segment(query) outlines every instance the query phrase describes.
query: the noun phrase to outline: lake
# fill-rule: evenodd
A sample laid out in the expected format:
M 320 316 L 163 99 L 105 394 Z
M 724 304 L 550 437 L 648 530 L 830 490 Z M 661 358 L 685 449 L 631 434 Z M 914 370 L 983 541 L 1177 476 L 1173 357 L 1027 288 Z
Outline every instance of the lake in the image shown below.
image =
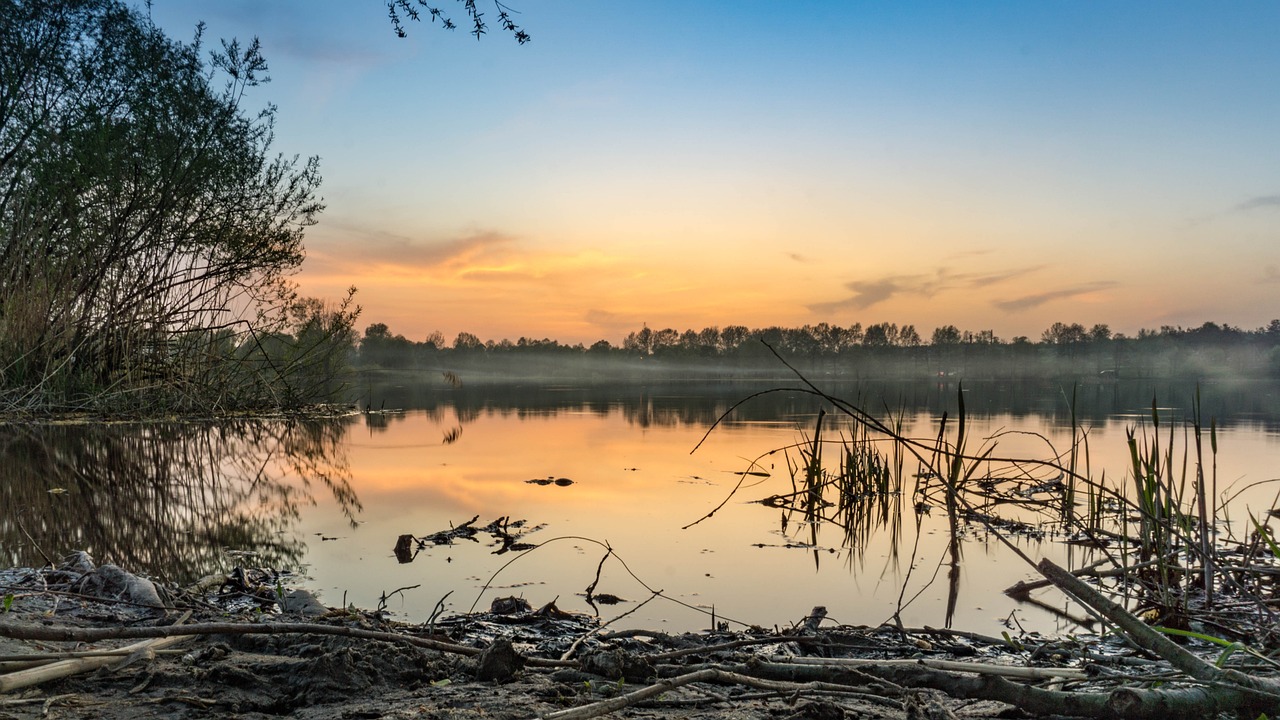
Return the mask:
M 493 598 L 518 594 L 537 607 L 554 600 L 563 611 L 593 612 L 583 595 L 589 584 L 625 602 L 597 608 L 605 620 L 629 611 L 619 626 L 681 631 L 708 628 L 713 608 L 717 622 L 788 626 L 822 604 L 837 623 L 875 625 L 899 613 L 904 624 L 956 627 L 991 634 L 1022 628 L 1052 633 L 1080 630 L 1052 609 L 1082 615 L 1052 589 L 1036 595 L 1051 608 L 1014 602 L 1000 591 L 1037 573 L 978 522 L 961 527 L 962 561 L 950 568 L 948 518 L 935 504 L 926 514 L 911 493 L 917 464 L 904 464 L 904 494 L 880 497 L 853 538 L 832 524 L 814 526 L 758 500 L 793 492 L 789 465 L 801 457 L 794 446 L 812 436 L 822 401 L 797 389 L 769 393 L 744 403 L 704 436 L 735 402 L 767 388 L 800 387 L 794 380 L 740 382 L 690 381 L 567 385 L 469 383 L 457 388 L 435 375 L 362 384 L 360 407 L 373 411 L 320 421 L 280 419 L 91 424 L 13 424 L 0 426 L 0 549 L 10 564 L 37 565 L 78 548 L 144 574 L 183 583 L 236 566 L 293 569 L 330 605 L 385 606 L 402 619 L 424 622 L 439 606 L 447 614 L 487 608 Z M 1087 429 L 1090 476 L 1125 482 L 1129 465 L 1126 430 L 1150 425 L 1154 397 L 1165 434 L 1184 442 L 1196 385 L 1171 382 L 1093 381 L 1081 384 L 1040 382 L 966 383 L 963 389 L 971 450 L 992 436 L 999 456 L 1045 459 L 1070 446 L 1072 396 L 1078 425 Z M 1231 497 L 1228 532 L 1247 533 L 1248 512 L 1261 517 L 1276 504 L 1280 432 L 1280 383 L 1244 381 L 1200 386 L 1203 422 L 1215 418 L 1217 497 Z M 906 436 L 933 438 L 944 411 L 955 422 L 960 388 L 954 381 L 833 385 L 823 389 L 880 415 L 898 417 Z M 1060 533 L 1040 515 L 1014 512 L 1047 534 L 1019 533 L 1010 538 L 1025 554 L 1076 566 L 1095 559 L 1088 550 L 1059 542 Z M 437 545 L 428 538 L 473 520 L 477 528 L 505 518 L 506 541 L 538 547 L 502 552 L 498 533 Z M 835 440 L 853 429 L 828 405 L 823 437 Z M 399 558 L 393 550 L 402 534 L 424 539 Z

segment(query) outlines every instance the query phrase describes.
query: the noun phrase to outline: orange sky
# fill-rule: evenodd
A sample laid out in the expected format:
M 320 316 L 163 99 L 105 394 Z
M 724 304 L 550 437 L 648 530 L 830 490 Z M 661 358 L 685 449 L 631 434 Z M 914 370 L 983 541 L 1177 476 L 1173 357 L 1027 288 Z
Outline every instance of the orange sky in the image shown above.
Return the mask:
M 399 41 L 381 11 L 339 2 L 216 5 L 174 0 L 155 4 L 156 21 L 182 38 L 197 18 L 208 21 L 210 36 L 260 36 L 275 79 L 249 99 L 279 104 L 278 149 L 321 156 L 327 210 L 307 237 L 308 259 L 298 279 L 304 292 L 337 299 L 353 283 L 367 323 L 380 322 L 416 341 L 434 330 L 491 338 L 550 337 L 569 342 L 614 341 L 639 328 L 894 322 L 915 325 L 923 337 L 942 324 L 1035 338 L 1054 321 L 1109 324 L 1116 332 L 1217 321 L 1253 329 L 1280 315 L 1280 106 L 1279 5 L 1127 2 L 1123 6 L 1056 2 L 1016 5 L 911 2 L 882 7 L 820 1 L 781 13 L 775 5 L 712 2 L 576 3 L 547 0 L 518 9 L 534 41 L 521 47 L 495 31 L 481 41 L 419 25 Z

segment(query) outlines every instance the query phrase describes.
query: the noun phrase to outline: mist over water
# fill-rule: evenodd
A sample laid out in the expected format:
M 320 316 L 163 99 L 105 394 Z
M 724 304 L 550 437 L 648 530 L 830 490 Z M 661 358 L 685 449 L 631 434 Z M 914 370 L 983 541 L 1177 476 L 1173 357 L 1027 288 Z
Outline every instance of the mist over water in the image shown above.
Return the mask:
M 148 574 L 183 583 L 236 565 L 290 568 L 306 573 L 326 603 L 376 607 L 381 593 L 418 584 L 392 599 L 388 609 L 424 621 L 442 597 L 449 613 L 486 608 L 494 596 L 521 595 L 537 606 L 555 599 L 562 609 L 591 612 L 582 595 L 610 545 L 643 586 L 614 557 L 604 563 L 597 591 L 630 601 L 601 611 L 605 619 L 633 608 L 657 589 L 685 606 L 659 597 L 627 620 L 637 626 L 677 630 L 707 628 L 711 618 L 686 606 L 714 609 L 719 619 L 785 626 L 821 603 L 841 623 L 878 623 L 892 614 L 900 599 L 920 595 L 901 616 L 906 623 L 942 625 L 948 600 L 945 520 L 937 514 L 917 516 L 908 497 L 893 499 L 897 520 L 871 529 L 864 544 L 851 548 L 839 527 L 782 526 L 780 509 L 752 502 L 791 490 L 787 453 L 768 451 L 791 446 L 812 432 L 821 402 L 794 382 L 665 379 L 649 383 L 447 383 L 434 375 L 365 382 L 360 405 L 376 412 L 321 422 L 266 420 L 211 423 L 26 426 L 0 428 L 0 502 L 13 510 L 0 519 L 0 545 L 10 563 L 33 566 L 77 548 Z M 999 381 L 964 383 L 963 392 L 974 438 L 999 435 L 1000 454 L 1042 458 L 1065 443 L 1074 393 L 1076 421 L 1088 429 L 1091 475 L 1123 478 L 1127 468 L 1126 428 L 1149 421 L 1153 397 L 1165 423 L 1189 416 L 1195 383 L 1104 381 L 1080 385 Z M 1273 382 L 1201 383 L 1202 415 L 1215 418 L 1220 449 L 1217 459 L 1221 492 L 1274 478 L 1280 447 L 1280 388 Z M 997 634 L 1010 612 L 1029 629 L 1073 631 L 1069 623 L 1004 597 L 999 590 L 1035 573 L 976 525 L 965 528 L 954 625 Z M 907 435 L 931 437 L 943 412 L 954 415 L 960 386 L 945 381 L 829 384 L 822 389 L 876 413 L 902 415 Z M 426 548 L 404 564 L 391 551 L 403 533 L 422 538 L 475 518 L 478 526 L 505 517 L 535 550 L 503 553 L 490 535 Z M 1076 563 L 1088 560 L 1087 551 L 1055 543 L 1051 534 L 1044 542 L 1014 538 L 1028 555 Z M 1264 483 L 1240 495 L 1233 519 L 1270 509 L 1277 488 Z M 785 383 L 795 389 L 761 395 L 725 414 L 738 400 Z M 741 480 L 737 494 L 710 518 L 682 530 L 723 503 Z M 708 428 L 723 416 L 723 421 L 692 454 Z M 827 432 L 845 431 L 833 414 Z M 549 478 L 572 480 L 566 484 L 528 483 Z

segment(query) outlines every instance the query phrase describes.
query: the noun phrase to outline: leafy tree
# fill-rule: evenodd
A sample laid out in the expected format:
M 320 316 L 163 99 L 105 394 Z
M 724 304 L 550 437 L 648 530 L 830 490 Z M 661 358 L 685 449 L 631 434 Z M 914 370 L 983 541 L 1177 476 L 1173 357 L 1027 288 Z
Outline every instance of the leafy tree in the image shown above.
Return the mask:
M 917 347 L 923 344 L 922 339 L 913 325 L 906 325 L 900 329 L 897 340 L 897 344 L 904 347 Z
M 1069 325 L 1060 322 L 1056 322 L 1042 333 L 1042 342 L 1047 344 L 1064 345 L 1069 345 L 1083 343 L 1088 339 L 1088 334 L 1083 325 L 1076 323 Z
M 955 325 L 945 325 L 934 329 L 931 338 L 931 344 L 935 346 L 950 345 L 958 345 L 961 341 L 961 332 Z
M 421 20 L 421 15 L 425 11 L 433 23 L 439 21 L 442 28 L 448 30 L 455 30 L 457 25 L 441 7 L 422 0 L 387 0 L 386 5 L 390 21 L 397 36 L 403 38 L 407 36 L 404 24 L 404 18 L 416 22 Z M 509 32 L 518 43 L 522 45 L 530 41 L 531 37 L 515 23 L 511 16 L 512 10 L 496 0 L 494 1 L 499 24 L 504 31 Z M 479 40 L 488 30 L 488 26 L 484 19 L 484 13 L 480 11 L 475 0 L 457 0 L 463 3 L 463 8 L 471 28 L 469 32 Z
M 298 323 L 297 308 L 327 314 L 326 324 L 344 338 L 357 312 L 350 299 L 335 309 L 297 298 L 287 278 L 303 261 L 302 234 L 320 212 L 318 160 L 272 155 L 274 108 L 249 113 L 240 105 L 247 89 L 265 81 L 267 65 L 258 45 L 224 42 L 206 63 L 200 28 L 191 43 L 175 42 L 121 0 L 0 0 L 0 373 L 12 399 L 49 404 L 138 402 L 180 384 L 189 390 L 166 398 L 193 407 L 237 397 L 240 403 L 265 405 L 293 395 L 261 386 L 259 368 L 250 364 L 239 377 L 225 366 L 230 351 L 242 359 L 270 344 L 298 344 L 297 332 L 320 326 Z M 191 394 L 201 384 L 212 392 Z
M 454 341 L 453 346 L 454 350 L 469 351 L 483 350 L 485 346 L 476 335 L 465 331 L 459 332 Z
M 900 332 L 898 326 L 894 323 L 877 323 L 867 327 L 862 341 L 863 345 L 874 347 L 892 346 L 898 343 Z

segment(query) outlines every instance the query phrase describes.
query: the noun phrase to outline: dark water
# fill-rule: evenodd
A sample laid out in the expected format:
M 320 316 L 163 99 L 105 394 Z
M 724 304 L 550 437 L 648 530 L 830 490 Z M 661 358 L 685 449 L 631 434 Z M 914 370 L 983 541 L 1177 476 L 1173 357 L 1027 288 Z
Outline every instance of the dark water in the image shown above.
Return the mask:
M 822 399 L 800 390 L 764 393 L 725 415 L 737 402 L 774 385 L 703 382 L 565 386 L 469 384 L 456 389 L 432 376 L 419 381 L 367 383 L 362 406 L 393 411 L 318 421 L 242 420 L 208 423 L 9 425 L 0 428 L 0 551 L 9 564 L 36 565 L 77 548 L 152 576 L 183 583 L 236 565 L 293 569 L 308 575 L 330 605 L 352 602 L 373 608 L 385 592 L 418 585 L 394 596 L 389 608 L 423 620 L 443 597 L 449 612 L 464 611 L 497 595 L 521 594 L 537 605 L 556 598 L 563 609 L 590 611 L 580 594 L 601 569 L 598 589 L 632 601 L 600 612 L 605 618 L 627 611 L 660 589 L 664 595 L 629 618 L 634 624 L 682 629 L 705 627 L 710 619 L 690 606 L 748 623 L 785 624 L 822 603 L 840 623 L 879 623 L 910 598 L 903 621 L 942 625 L 949 613 L 959 625 L 991 631 L 1006 617 L 1050 630 L 1071 629 L 1042 609 L 1016 605 L 998 590 L 1034 572 L 1001 547 L 970 531 L 954 591 L 943 563 L 947 532 L 938 518 L 918 518 L 902 497 L 889 507 L 895 514 L 852 540 L 836 528 L 783 527 L 779 510 L 748 502 L 789 490 L 786 454 L 766 455 L 735 496 L 710 518 L 692 525 L 731 495 L 751 461 L 810 432 Z M 1150 420 L 1153 397 L 1165 424 L 1190 417 L 1195 385 L 1095 382 L 1090 384 L 1000 383 L 965 385 L 965 406 L 976 437 L 1023 429 L 1035 434 L 1000 435 L 1000 453 L 1043 457 L 1048 443 L 1063 443 L 1074 405 L 1076 423 L 1090 429 L 1091 472 L 1123 478 L 1126 466 L 1125 429 Z M 1274 383 L 1221 383 L 1199 387 L 1205 423 L 1212 416 L 1219 430 L 1221 495 L 1259 483 L 1234 501 L 1257 511 L 1273 505 L 1280 447 L 1280 388 Z M 831 394 L 902 417 L 907 432 L 928 438 L 943 411 L 955 415 L 959 388 L 953 383 L 832 386 Z M 423 537 L 479 516 L 479 526 L 501 517 L 526 521 L 524 542 L 546 544 L 533 552 L 496 554 L 492 535 L 425 549 L 404 565 L 391 552 L 400 534 Z M 1053 543 L 1018 540 L 1029 554 L 1072 562 L 1080 552 Z M 539 486 L 526 480 L 567 477 L 573 484 Z M 692 455 L 709 426 L 723 417 L 723 422 Z

